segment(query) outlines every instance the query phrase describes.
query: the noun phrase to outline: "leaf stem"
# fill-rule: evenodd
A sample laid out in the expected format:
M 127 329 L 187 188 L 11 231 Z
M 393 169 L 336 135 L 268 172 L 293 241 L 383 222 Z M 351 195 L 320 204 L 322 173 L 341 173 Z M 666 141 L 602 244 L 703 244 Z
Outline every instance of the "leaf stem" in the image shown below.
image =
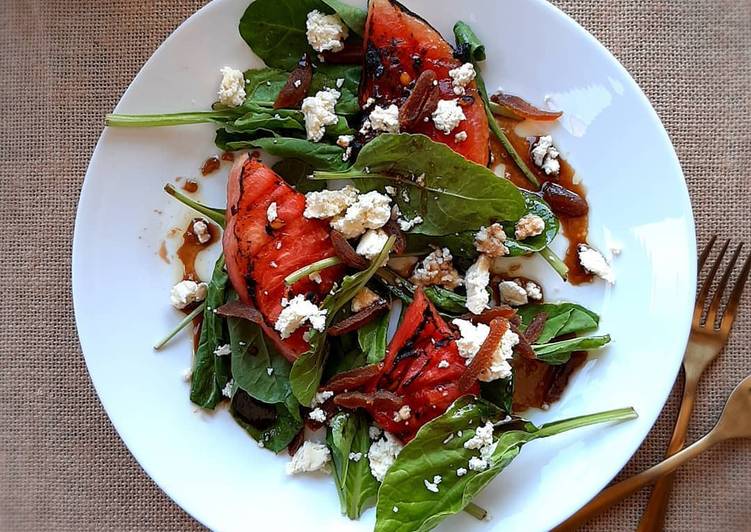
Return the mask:
M 492 114 L 500 116 L 517 120 L 524 119 L 513 112 L 506 107 L 499 104 L 489 99 L 488 103 L 488 107 Z
M 498 124 L 489 106 L 486 104 L 486 113 L 488 118 L 490 129 L 495 135 L 501 143 L 504 148 L 514 161 L 515 163 L 525 176 L 535 187 L 540 188 L 540 183 L 535 175 L 526 164 L 509 140 Z
M 225 215 L 223 210 L 206 206 L 196 201 L 181 193 L 171 184 L 166 184 L 164 187 L 165 192 L 187 206 L 206 216 L 224 228 L 226 221 Z
M 567 280 L 568 268 L 561 258 L 556 255 L 549 247 L 545 247 L 538 252 L 562 278 L 565 282 Z
M 205 302 L 202 302 L 191 312 L 180 321 L 171 332 L 170 332 L 153 346 L 154 350 L 160 350 L 165 345 L 179 332 L 193 321 L 198 315 L 202 313 L 205 307 Z
M 465 512 L 469 514 L 473 517 L 479 520 L 484 520 L 487 518 L 488 514 L 487 510 L 477 505 L 470 501 L 464 509 Z
M 284 280 L 286 285 L 291 285 L 306 276 L 319 271 L 342 263 L 341 258 L 334 256 L 336 257 L 329 257 L 315 262 L 301 268 L 288 275 Z
M 225 111 L 208 111 L 206 112 L 189 112 L 185 113 L 132 115 L 130 114 L 107 114 L 105 117 L 105 125 L 111 127 L 151 127 L 174 126 L 223 121 L 232 117 L 232 113 Z
M 631 407 L 616 409 L 593 414 L 580 416 L 571 418 L 542 425 L 537 433 L 539 437 L 546 437 L 558 434 L 566 431 L 600 423 L 629 420 L 637 418 L 639 414 Z

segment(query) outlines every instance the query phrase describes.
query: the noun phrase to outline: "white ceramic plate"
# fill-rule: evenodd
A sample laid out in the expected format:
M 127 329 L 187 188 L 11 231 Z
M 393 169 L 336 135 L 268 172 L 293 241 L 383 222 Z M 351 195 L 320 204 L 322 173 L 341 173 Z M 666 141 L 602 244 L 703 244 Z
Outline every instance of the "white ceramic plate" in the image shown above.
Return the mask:
M 604 47 L 563 13 L 541 0 L 467 0 L 412 0 L 405 3 L 451 39 L 451 27 L 459 16 L 470 23 L 487 47 L 486 80 L 491 91 L 500 86 L 541 105 L 547 95 L 567 114 L 552 134 L 588 187 L 591 210 L 591 241 L 602 249 L 621 244 L 624 252 L 613 260 L 618 279 L 614 289 L 599 283 L 579 288 L 564 286 L 544 265 L 534 262 L 550 298 L 571 299 L 602 313 L 601 329 L 613 335 L 614 343 L 577 373 L 563 399 L 546 412 L 533 412 L 532 419 L 540 421 L 633 405 L 641 418 L 616 426 L 593 427 L 528 445 L 517 459 L 476 501 L 492 512 L 493 520 L 481 523 L 462 514 L 447 521 L 443 529 L 482 530 L 544 530 L 556 525 L 585 503 L 619 471 L 649 432 L 675 379 L 687 337 L 695 283 L 695 240 L 691 209 L 682 173 L 669 139 L 653 109 L 631 77 Z M 211 415 L 194 412 L 181 371 L 190 364 L 190 343 L 186 332 L 161 353 L 153 352 L 152 344 L 181 318 L 168 303 L 169 289 L 181 273 L 175 263 L 166 266 L 156 252 L 171 227 L 185 227 L 190 214 L 161 191 L 176 176 L 196 176 L 203 159 L 216 152 L 211 125 L 178 128 L 104 130 L 92 158 L 80 198 L 73 249 L 73 291 L 79 336 L 94 385 L 116 429 L 144 469 L 170 497 L 201 522 L 215 530 L 283 529 L 362 530 L 373 528 L 373 510 L 356 523 L 341 517 L 333 480 L 311 476 L 287 477 L 284 472 L 285 454 L 276 457 L 257 447 L 223 409 Z M 215 0 L 182 24 L 153 55 L 125 93 L 116 110 L 127 114 L 205 110 L 214 99 L 221 65 L 243 68 L 261 66 L 235 30 L 248 0 Z M 200 198 L 212 205 L 223 205 L 226 169 L 201 180 Z M 217 246 L 201 265 L 206 278 Z

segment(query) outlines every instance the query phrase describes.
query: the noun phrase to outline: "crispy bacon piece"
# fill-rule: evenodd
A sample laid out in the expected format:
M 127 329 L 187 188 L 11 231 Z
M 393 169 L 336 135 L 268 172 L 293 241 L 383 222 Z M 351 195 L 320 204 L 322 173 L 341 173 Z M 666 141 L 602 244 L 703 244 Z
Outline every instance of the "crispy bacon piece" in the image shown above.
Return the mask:
M 458 387 L 460 391 L 468 390 L 471 386 L 477 382 L 479 376 L 490 367 L 493 357 L 501 342 L 502 337 L 509 328 L 510 324 L 505 318 L 496 318 L 489 323 L 490 330 L 484 342 L 459 380 Z
M 338 393 L 350 390 L 354 390 L 370 384 L 381 374 L 382 368 L 382 364 L 372 364 L 366 366 L 347 371 L 334 376 L 326 385 L 321 388 L 323 390 Z
M 534 344 L 540 336 L 543 330 L 548 317 L 547 313 L 541 312 L 534 317 L 528 326 L 525 331 L 525 336 L 530 344 Z
M 355 331 L 371 321 L 389 308 L 389 304 L 385 300 L 381 300 L 374 303 L 354 314 L 344 319 L 327 329 L 327 334 L 331 336 L 340 336 Z
M 273 106 L 274 110 L 282 108 L 289 109 L 298 109 L 309 90 L 313 75 L 312 64 L 306 52 L 301 58 L 296 68 L 290 74 L 285 84 L 278 94 Z
M 564 114 L 560 111 L 556 112 L 542 110 L 531 104 L 518 96 L 506 94 L 499 92 L 490 97 L 491 101 L 495 102 L 501 106 L 504 112 L 504 116 L 521 120 L 528 119 L 538 121 L 554 121 Z
M 482 323 L 489 325 L 495 318 L 503 318 L 516 325 L 520 324 L 520 319 L 516 312 L 512 307 L 505 305 L 501 305 L 484 310 L 481 314 L 477 315 L 470 313 L 465 314 L 460 317 L 475 324 Z
M 398 395 L 388 391 L 380 390 L 370 393 L 356 392 L 346 392 L 336 395 L 333 400 L 334 404 L 343 408 L 352 409 L 358 408 L 384 410 L 389 411 L 398 411 L 404 404 L 404 399 Z
M 336 230 L 331 230 L 331 239 L 334 250 L 337 256 L 348 266 L 360 270 L 366 269 L 369 265 L 369 261 L 362 256 L 356 253 L 354 249 L 349 243 L 344 235 Z

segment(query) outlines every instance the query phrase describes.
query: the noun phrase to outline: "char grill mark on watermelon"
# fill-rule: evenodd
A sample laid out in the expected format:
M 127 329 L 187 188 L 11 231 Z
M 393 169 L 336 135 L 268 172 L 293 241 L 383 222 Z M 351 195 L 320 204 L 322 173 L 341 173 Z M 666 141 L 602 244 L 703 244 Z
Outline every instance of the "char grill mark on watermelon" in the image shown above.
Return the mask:
M 409 133 L 423 133 L 436 141 L 444 143 L 468 159 L 486 166 L 489 158 L 489 129 L 484 107 L 474 81 L 467 86 L 465 96 L 455 95 L 449 71 L 460 66 L 462 62 L 457 59 L 453 47 L 433 28 L 424 20 L 394 0 L 370 0 L 366 25 L 364 66 L 359 98 L 362 107 L 371 96 L 378 105 L 386 106 L 393 103 L 400 107 L 409 95 L 415 81 L 424 70 L 432 70 L 436 73 L 441 99 L 450 100 L 459 98 L 466 118 L 448 135 L 434 128 L 432 121 L 423 122 L 409 128 Z M 461 131 L 467 132 L 467 140 L 457 142 L 454 135 Z
M 286 357 L 293 360 L 309 348 L 303 337 L 306 328 L 300 328 L 287 339 L 281 340 L 273 327 L 282 309 L 281 302 L 283 297 L 290 299 L 299 294 L 303 294 L 318 305 L 343 276 L 343 267 L 333 267 L 319 272 L 322 280 L 320 284 L 305 277 L 289 288 L 283 281 L 288 275 L 308 264 L 335 255 L 327 224 L 323 221 L 304 218 L 305 197 L 293 189 L 280 177 L 257 160 L 244 155 L 236 160 L 228 179 L 228 194 L 227 223 L 223 238 L 223 245 L 229 278 L 241 301 L 256 306 L 263 316 L 266 324 L 264 330 L 281 349 Z M 270 224 L 266 213 L 272 202 L 277 204 L 277 219 Z

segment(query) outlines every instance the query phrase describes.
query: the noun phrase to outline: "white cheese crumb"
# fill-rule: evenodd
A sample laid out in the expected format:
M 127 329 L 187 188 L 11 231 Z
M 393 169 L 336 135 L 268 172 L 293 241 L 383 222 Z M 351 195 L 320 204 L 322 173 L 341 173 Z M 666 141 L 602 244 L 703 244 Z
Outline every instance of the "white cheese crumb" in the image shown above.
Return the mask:
M 474 457 L 474 456 L 470 458 L 468 465 L 469 469 L 471 470 L 480 472 L 485 470 L 489 467 L 487 461 L 479 457 Z
M 389 221 L 391 214 L 391 198 L 376 191 L 372 191 L 358 196 L 356 201 L 347 208 L 345 214 L 334 218 L 331 222 L 331 227 L 341 232 L 346 238 L 351 239 L 361 235 L 368 229 L 379 229 Z
M 546 135 L 538 138 L 531 151 L 532 158 L 535 165 L 542 169 L 548 175 L 555 175 L 559 173 L 560 169 L 560 162 L 558 161 L 559 153 L 553 144 L 552 136 Z
M 360 311 L 381 299 L 379 295 L 367 287 L 365 287 L 356 294 L 352 300 L 351 306 L 352 312 L 356 313 Z
M 386 185 L 384 188 L 387 195 L 392 196 L 392 197 L 396 195 L 396 188 L 390 185 Z
M 325 403 L 329 399 L 334 396 L 334 392 L 326 390 L 324 391 L 316 393 L 311 403 L 310 407 L 314 409 L 317 405 Z
M 423 218 L 419 215 L 409 220 L 402 218 L 398 218 L 397 222 L 401 230 L 405 232 L 408 232 L 416 226 L 423 222 Z
M 306 322 L 310 323 L 312 328 L 320 332 L 324 331 L 327 310 L 318 308 L 315 304 L 305 299 L 304 294 L 299 294 L 289 301 L 288 305 L 283 308 L 275 324 L 275 329 L 279 332 L 282 339 L 288 338 L 289 336 Z
M 294 86 L 295 88 L 299 88 L 300 87 L 302 83 L 300 79 L 294 81 Z
M 314 272 L 308 275 L 309 279 L 317 284 L 321 284 L 322 282 L 322 278 L 319 272 Z
M 456 142 L 463 142 L 467 140 L 468 136 L 467 132 L 465 131 L 461 131 L 457 133 L 456 133 L 454 137 Z
M 365 110 L 371 107 L 372 107 L 375 102 L 375 99 L 371 97 L 368 97 L 364 105 L 362 107 L 363 110 Z
M 491 260 L 488 255 L 483 254 L 478 257 L 476 262 L 467 270 L 465 277 L 465 283 L 467 295 L 467 300 L 466 307 L 474 314 L 480 314 L 487 307 L 489 300 L 489 295 L 487 288 L 490 278 L 489 271 Z
M 275 368 L 269 367 L 266 369 L 267 375 L 271 376 L 273 373 Z
M 192 367 L 187 367 L 189 368 L 185 368 L 182 372 L 182 377 L 184 381 L 189 382 L 191 381 L 192 377 Z
M 267 219 L 269 223 L 270 223 L 274 222 L 277 218 L 277 202 L 273 202 L 268 206 L 267 211 Z
M 392 104 L 386 108 L 376 105 L 370 114 L 368 120 L 373 131 L 380 131 L 388 133 L 399 133 L 399 111 L 397 106 Z
M 357 200 L 358 190 L 350 185 L 348 185 L 343 188 L 338 190 L 323 190 L 316 192 L 308 192 L 306 195 L 306 206 L 302 216 L 308 218 L 330 218 L 342 213 Z
M 229 344 L 225 344 L 223 345 L 218 347 L 214 350 L 214 354 L 217 356 L 224 356 L 231 355 L 231 349 Z
M 510 329 L 508 329 L 501 338 L 500 346 L 494 352 L 490 367 L 477 378 L 484 382 L 488 382 L 499 379 L 504 379 L 512 375 L 512 370 L 509 361 L 513 356 L 513 347 L 519 343 L 519 336 Z
M 393 506 L 392 510 L 394 513 L 398 513 L 399 510 L 397 506 Z
M 501 301 L 511 306 L 520 306 L 528 303 L 528 294 L 524 287 L 514 281 L 503 281 L 498 284 Z
M 309 419 L 323 423 L 325 422 L 327 418 L 326 413 L 322 409 L 317 407 L 308 414 Z
M 615 276 L 610 266 L 600 252 L 593 248 L 584 244 L 580 244 L 577 249 L 579 261 L 583 268 L 587 271 L 602 278 L 612 285 L 615 281 Z
M 230 380 L 225 386 L 222 390 L 222 395 L 223 395 L 228 398 L 232 398 L 232 392 L 234 381 Z
M 427 490 L 432 492 L 434 493 L 438 493 L 439 489 L 437 483 L 435 483 L 431 482 L 426 479 L 424 479 L 424 484 Z
M 334 89 L 327 88 L 317 92 L 315 96 L 306 97 L 303 101 L 301 107 L 304 116 L 307 138 L 314 142 L 318 142 L 323 138 L 325 131 L 325 126 L 338 123 L 338 117 L 335 112 L 336 103 L 340 96 L 340 92 Z
M 407 405 L 405 405 L 400 408 L 400 410 L 394 413 L 393 420 L 398 423 L 402 421 L 407 421 L 411 416 L 411 408 Z
M 540 216 L 533 214 L 527 214 L 518 220 L 515 227 L 515 235 L 518 240 L 522 240 L 542 234 L 545 228 L 545 222 Z
M 348 161 L 350 158 L 352 154 L 352 147 L 347 147 L 345 150 L 344 154 L 342 156 L 342 160 L 344 161 Z
M 220 69 L 222 78 L 218 92 L 219 102 L 228 107 L 237 107 L 243 104 L 246 97 L 244 76 L 242 71 L 226 66 Z
M 369 428 L 369 436 L 371 440 L 377 440 L 380 436 L 382 432 L 380 428 L 376 426 L 372 425 Z
M 372 260 L 379 255 L 390 236 L 383 229 L 369 229 L 360 239 L 356 248 L 356 253 L 370 260 Z
M 474 324 L 467 320 L 457 318 L 451 321 L 460 331 L 460 338 L 456 340 L 457 347 L 461 356 L 467 360 L 468 365 L 479 350 L 482 344 L 489 333 L 489 326 L 482 323 Z
M 348 148 L 353 140 L 354 140 L 354 135 L 342 135 L 338 136 L 337 141 L 336 140 L 337 145 L 343 148 Z
M 368 452 L 368 456 L 371 473 L 379 482 L 382 482 L 388 470 L 394 462 L 397 456 L 404 446 L 389 432 L 384 432 L 383 437 L 372 444 Z
M 475 79 L 476 73 L 473 64 L 468 62 L 455 69 L 450 70 L 449 74 L 452 79 L 452 84 L 454 88 L 454 93 L 458 95 L 464 94 L 466 86 L 473 80 Z
M 411 281 L 415 284 L 423 286 L 439 285 L 450 290 L 454 289 L 463 282 L 459 273 L 454 267 L 452 262 L 453 258 L 448 248 L 438 248 L 424 258 L 422 263 L 418 263 L 411 277 Z
M 543 297 L 542 290 L 538 284 L 531 281 L 527 281 L 524 287 L 525 290 L 529 299 L 540 301 Z
M 479 449 L 485 446 L 493 444 L 493 425 L 491 422 L 487 422 L 484 426 L 477 428 L 473 437 L 466 441 L 464 444 L 464 449 Z
M 363 456 L 361 452 L 350 452 L 348 456 L 349 460 L 353 461 L 354 462 L 358 462 L 362 459 L 362 455 Z
M 467 469 L 463 467 L 461 467 L 457 469 L 456 472 L 457 477 L 461 477 L 467 474 Z
M 320 52 L 328 51 L 335 52 L 341 51 L 344 47 L 344 42 L 349 34 L 347 27 L 338 15 L 326 15 L 317 10 L 314 10 L 308 13 L 306 23 L 306 34 L 308 42 L 315 51 Z
M 446 360 L 442 360 L 438 363 L 437 367 L 441 369 L 443 369 L 449 367 L 450 363 Z
M 486 382 L 505 378 L 511 375 L 511 368 L 509 361 L 513 355 L 513 347 L 519 343 L 519 337 L 509 328 L 504 334 L 498 347 L 493 354 L 490 367 L 480 374 L 479 380 Z M 481 323 L 475 325 L 468 321 L 457 318 L 451 322 L 459 328 L 461 336 L 456 342 L 460 355 L 466 359 L 467 365 L 472 361 L 490 332 L 490 328 L 486 325 Z
M 432 117 L 435 127 L 446 134 L 450 134 L 466 117 L 462 109 L 458 104 L 458 99 L 451 100 L 439 100 L 436 109 L 432 114 Z
M 180 310 L 193 303 L 203 301 L 207 294 L 208 287 L 206 283 L 189 280 L 183 280 L 173 286 L 171 290 L 170 297 L 171 303 L 174 308 Z
M 324 469 L 330 459 L 330 452 L 328 448 L 325 444 L 305 441 L 288 463 L 286 467 L 287 474 L 291 475 L 306 472 L 311 472 Z
M 196 237 L 199 243 L 203 244 L 208 242 L 211 238 L 207 223 L 203 220 L 196 220 L 192 226 L 192 232 Z
M 474 246 L 480 252 L 488 255 L 492 258 L 504 256 L 509 253 L 509 249 L 505 246 L 506 236 L 504 229 L 500 224 L 495 223 L 488 227 L 481 227 L 475 236 Z
M 336 81 L 336 86 L 337 88 L 341 88 L 344 84 L 345 83 L 345 79 L 343 78 L 337 78 Z

